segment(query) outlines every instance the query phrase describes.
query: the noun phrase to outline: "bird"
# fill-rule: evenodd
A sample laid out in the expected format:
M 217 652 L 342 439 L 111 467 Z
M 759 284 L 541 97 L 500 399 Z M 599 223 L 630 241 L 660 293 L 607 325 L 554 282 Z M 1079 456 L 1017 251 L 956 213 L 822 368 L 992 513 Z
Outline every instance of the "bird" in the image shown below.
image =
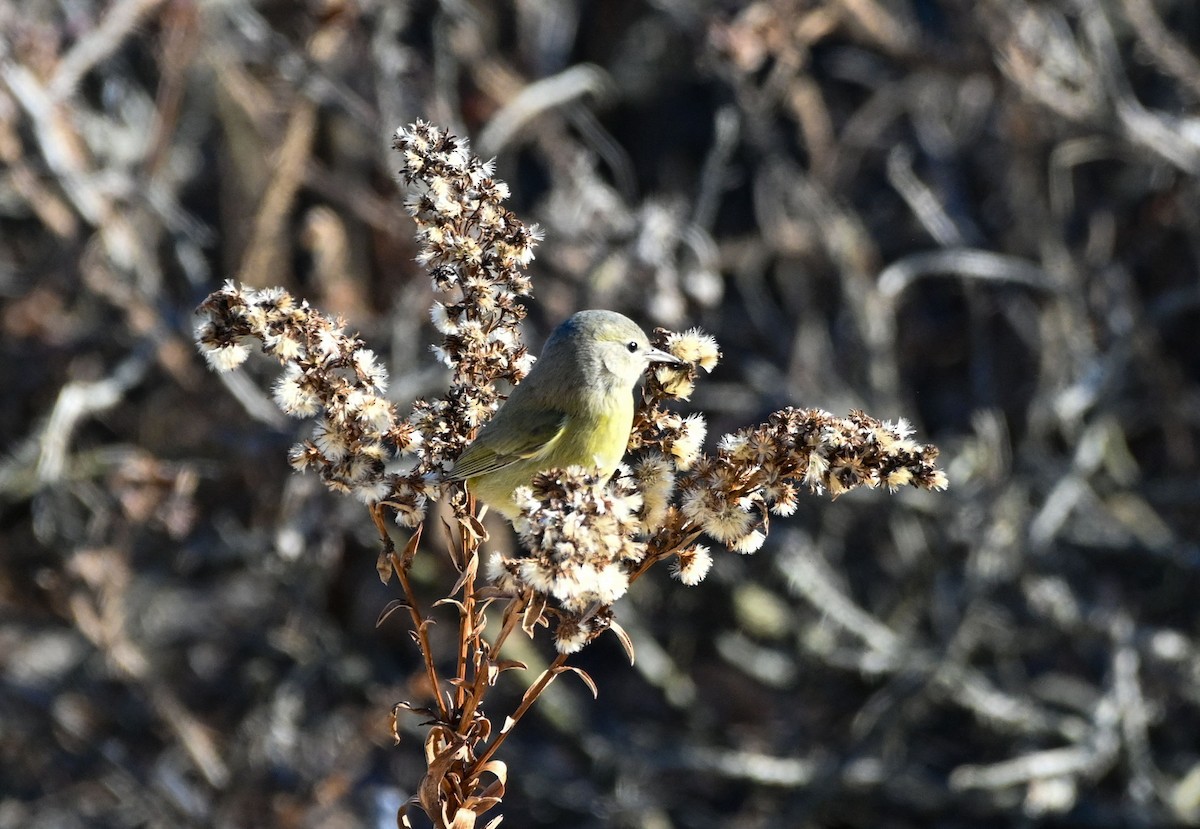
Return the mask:
M 530 484 L 535 475 L 550 469 L 579 466 L 594 472 L 607 482 L 623 458 L 630 435 L 634 412 L 633 392 L 644 372 L 654 363 L 678 364 L 684 362 L 668 352 L 652 347 L 646 333 L 630 318 L 610 310 L 586 310 L 575 313 L 553 331 L 528 376 L 514 387 L 505 403 L 458 458 L 448 476 L 452 480 L 465 481 L 469 491 L 484 504 L 512 520 L 520 513 L 512 494 L 517 487 Z

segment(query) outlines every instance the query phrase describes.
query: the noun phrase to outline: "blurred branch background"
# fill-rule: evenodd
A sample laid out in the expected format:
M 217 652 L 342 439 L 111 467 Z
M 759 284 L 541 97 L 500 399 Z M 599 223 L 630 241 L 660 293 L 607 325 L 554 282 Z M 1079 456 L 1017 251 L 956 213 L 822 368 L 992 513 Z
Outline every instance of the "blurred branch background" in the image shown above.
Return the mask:
M 390 596 L 376 578 L 373 530 L 362 507 L 288 471 L 284 454 L 302 425 L 284 421 L 264 394 L 274 370 L 264 361 L 222 378 L 207 373 L 191 345 L 192 308 L 225 278 L 283 287 L 348 320 L 388 361 L 400 403 L 445 386 L 428 348 L 430 294 L 392 178 L 391 132 L 421 116 L 469 137 L 514 189 L 513 209 L 547 231 L 533 268 L 530 343 L 575 309 L 607 306 L 651 325 L 704 327 L 721 341 L 726 360 L 693 398 L 718 436 L 788 404 L 912 419 L 919 438 L 942 445 L 951 491 L 805 499 L 756 556 L 723 555 L 699 588 L 647 578 L 617 608 L 640 656 L 631 670 L 614 638 L 583 654 L 602 696 L 560 682 L 504 749 L 513 777 L 504 810 L 512 826 L 645 827 L 1092 827 L 1200 824 L 1200 463 L 1200 279 L 1200 6 L 1186 0 L 766 0 L 756 3 L 605 0 L 426 1 L 0 0 L 0 827 L 388 826 L 422 773 L 419 736 L 392 747 L 387 715 L 394 703 L 428 693 L 403 625 L 374 623 Z M 447 573 L 433 554 L 415 572 L 431 590 Z

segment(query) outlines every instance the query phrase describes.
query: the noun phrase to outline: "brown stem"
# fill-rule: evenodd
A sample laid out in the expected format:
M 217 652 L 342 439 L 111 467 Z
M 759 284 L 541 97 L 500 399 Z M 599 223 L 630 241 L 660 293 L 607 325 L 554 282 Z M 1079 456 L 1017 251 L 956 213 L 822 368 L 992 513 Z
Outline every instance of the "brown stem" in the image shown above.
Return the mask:
M 471 646 L 474 640 L 475 618 L 475 587 L 473 574 L 463 582 L 463 594 L 460 612 L 459 637 L 456 664 L 456 676 L 455 707 L 461 711 L 467 695 L 466 678 Z M 459 547 L 463 569 L 468 569 L 476 565 L 478 550 L 478 540 L 469 532 L 464 524 L 459 522 Z M 467 515 L 475 515 L 475 500 L 473 494 L 467 493 Z M 460 733 L 469 725 L 465 719 L 458 724 Z
M 470 694 L 464 694 L 464 702 L 458 708 L 459 723 L 457 733 L 465 738 L 475 717 L 475 713 L 481 703 L 486 690 L 486 679 L 481 678 L 477 667 L 474 683 Z
M 485 693 L 487 681 L 479 676 L 479 660 L 477 660 L 475 681 L 472 691 L 459 706 L 459 724 L 458 733 L 465 736 Z M 485 662 L 485 672 L 498 652 L 504 640 L 514 628 L 524 605 L 523 599 L 518 598 L 511 602 L 505 612 L 505 621 L 495 644 L 482 658 Z M 487 646 L 477 643 L 476 647 L 483 648 Z
M 439 715 L 444 722 L 450 722 L 450 713 L 440 692 L 440 682 L 433 659 L 425 621 L 416 604 L 417 600 L 406 570 L 401 568 L 397 567 L 397 574 L 402 586 L 418 639 L 418 645 L 424 661 L 428 678 L 436 701 Z
M 440 683 L 434 663 L 425 621 L 419 609 L 416 596 L 408 576 L 407 563 L 402 561 L 396 553 L 395 548 L 387 529 L 381 505 L 375 504 L 369 510 L 379 533 L 385 552 L 390 559 L 405 596 L 405 600 L 417 637 L 419 649 L 421 653 L 440 717 L 444 721 L 449 721 L 449 712 L 440 692 Z
M 550 665 L 543 672 L 535 683 L 526 692 L 521 703 L 492 743 L 474 763 L 466 779 L 473 779 L 488 762 L 503 743 L 507 736 L 544 690 L 557 675 L 566 662 L 568 655 L 559 653 Z

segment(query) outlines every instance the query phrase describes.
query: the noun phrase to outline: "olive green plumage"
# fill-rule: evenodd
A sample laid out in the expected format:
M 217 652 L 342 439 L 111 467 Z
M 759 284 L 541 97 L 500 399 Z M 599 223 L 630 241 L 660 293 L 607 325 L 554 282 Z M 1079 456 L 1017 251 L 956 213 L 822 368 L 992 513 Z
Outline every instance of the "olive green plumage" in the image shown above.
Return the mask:
M 611 311 L 591 310 L 576 313 L 554 330 L 529 375 L 512 392 L 508 399 L 459 458 L 449 477 L 466 481 L 471 492 L 481 501 L 512 519 L 518 514 L 511 492 L 520 485 L 528 485 L 537 472 L 574 465 L 596 470 L 606 479 L 613 474 L 625 451 L 630 434 L 634 408 L 632 391 L 651 362 L 680 362 L 675 356 L 651 347 L 647 335 L 629 318 Z

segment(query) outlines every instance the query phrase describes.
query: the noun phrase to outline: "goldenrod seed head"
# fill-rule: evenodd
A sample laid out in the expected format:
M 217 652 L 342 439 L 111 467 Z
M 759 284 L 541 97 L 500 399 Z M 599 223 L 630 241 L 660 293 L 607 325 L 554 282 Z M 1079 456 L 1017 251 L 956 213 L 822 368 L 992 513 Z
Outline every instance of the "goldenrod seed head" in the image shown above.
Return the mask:
M 662 387 L 663 391 L 670 397 L 686 401 L 694 390 L 695 384 L 691 376 L 691 370 L 686 367 L 680 368 L 668 365 L 661 365 L 654 369 L 655 378 Z
M 667 350 L 675 356 L 687 362 L 697 364 L 707 372 L 711 372 L 718 362 L 721 355 L 718 344 L 715 339 L 698 328 L 692 328 L 685 332 L 669 334 L 667 338 Z
M 670 565 L 669 571 L 671 576 L 688 586 L 695 586 L 703 580 L 711 568 L 713 561 L 709 548 L 703 545 L 695 545 L 677 553 Z
M 556 650 L 562 654 L 570 654 L 578 652 L 587 644 L 590 632 L 585 625 L 574 619 L 561 619 L 555 631 L 554 640 Z
M 675 459 L 677 467 L 682 470 L 688 470 L 699 456 L 706 433 L 707 426 L 703 416 L 698 414 L 692 414 L 683 419 L 679 434 L 671 441 L 670 451 Z
M 326 359 L 331 361 L 338 359 L 342 356 L 342 345 L 340 339 L 340 331 L 330 328 L 324 328 L 318 333 L 316 346 L 318 353 Z
M 209 366 L 217 372 L 223 373 L 233 370 L 245 362 L 249 355 L 249 350 L 239 343 L 229 343 L 229 344 L 210 346 L 202 345 L 201 350 L 204 357 Z
M 457 317 L 451 317 L 447 308 L 441 301 L 435 301 L 431 308 L 431 319 L 435 329 L 444 335 L 449 335 L 457 333 L 458 329 Z
M 333 423 L 326 419 L 318 422 L 314 427 L 313 441 L 324 458 L 331 461 L 338 461 L 344 459 L 349 451 L 349 446 L 341 426 Z
M 758 551 L 762 546 L 766 537 L 764 533 L 759 529 L 755 529 L 749 533 L 733 541 L 729 546 L 733 551 L 743 554 L 750 554 Z
M 295 361 L 303 355 L 304 351 L 303 343 L 289 332 L 286 331 L 278 334 L 269 335 L 264 338 L 264 346 L 269 353 L 286 362 Z
M 909 484 L 913 479 L 913 475 L 911 470 L 905 467 L 898 467 L 887 474 L 884 482 L 890 491 L 894 492 L 902 486 Z
M 358 410 L 357 417 L 360 423 L 368 429 L 376 433 L 383 433 L 392 427 L 395 417 L 394 410 L 392 404 L 383 398 L 373 395 L 368 395 L 363 400 Z
M 293 364 L 288 366 L 284 373 L 277 379 L 273 389 L 273 397 L 276 403 L 283 412 L 294 417 L 308 417 L 318 413 L 320 406 L 320 400 L 303 386 L 302 380 L 304 376 L 298 366 Z
M 384 498 L 387 494 L 389 490 L 389 486 L 386 480 L 381 478 L 361 482 L 354 487 L 354 495 L 359 500 L 368 505 L 376 503 Z

